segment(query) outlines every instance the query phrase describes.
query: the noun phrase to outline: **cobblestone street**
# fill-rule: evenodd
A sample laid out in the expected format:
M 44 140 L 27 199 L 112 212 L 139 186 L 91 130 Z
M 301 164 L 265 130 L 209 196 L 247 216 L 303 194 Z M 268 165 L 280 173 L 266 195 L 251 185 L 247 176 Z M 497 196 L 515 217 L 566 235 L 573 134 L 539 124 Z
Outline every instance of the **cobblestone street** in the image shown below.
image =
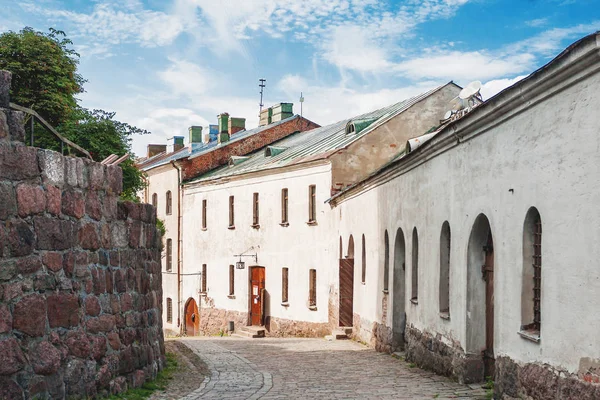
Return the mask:
M 462 385 L 445 378 L 410 366 L 405 361 L 383 354 L 351 341 L 337 341 L 329 342 L 322 339 L 270 339 L 248 340 L 233 338 L 188 338 L 180 340 L 201 357 L 210 370 L 208 377 L 198 381 L 198 388 L 183 398 L 187 400 L 200 399 L 485 399 L 485 390 L 478 385 Z

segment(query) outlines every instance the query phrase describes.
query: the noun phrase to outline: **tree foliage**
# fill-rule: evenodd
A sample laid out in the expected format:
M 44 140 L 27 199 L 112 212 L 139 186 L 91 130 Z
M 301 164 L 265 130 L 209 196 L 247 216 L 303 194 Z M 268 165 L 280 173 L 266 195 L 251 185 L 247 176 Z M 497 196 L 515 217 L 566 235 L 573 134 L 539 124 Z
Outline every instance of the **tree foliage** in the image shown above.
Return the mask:
M 55 126 L 69 119 L 73 111 L 77 106 L 75 95 L 82 92 L 85 81 L 81 75 L 77 73 L 78 54 L 67 46 L 73 43 L 66 37 L 64 32 L 50 29 L 50 33 L 37 32 L 28 27 L 18 32 L 7 32 L 0 35 L 0 68 L 12 72 L 11 98 L 13 102 L 39 112 L 51 125 Z
M 89 151 L 95 161 L 100 161 L 112 154 L 123 155 L 131 150 L 132 135 L 149 133 L 148 132 L 114 119 L 116 113 L 99 110 L 90 110 L 79 107 L 76 95 L 83 92 L 83 85 L 86 81 L 77 71 L 79 56 L 70 46 L 74 43 L 66 37 L 64 32 L 50 28 L 49 33 L 39 32 L 27 27 L 19 32 L 10 31 L 0 34 L 0 68 L 12 72 L 11 101 L 22 106 L 33 109 L 67 138 Z M 136 192 L 144 186 L 142 175 L 130 159 L 121 164 L 123 171 L 123 198 L 132 200 L 136 199 Z M 60 142 L 42 127 L 37 125 L 34 129 L 36 146 L 61 151 Z
M 65 137 L 78 144 L 90 152 L 91 156 L 96 160 L 102 160 L 112 154 L 123 155 L 131 152 L 131 146 L 132 136 L 138 134 L 148 134 L 146 131 L 114 119 L 115 113 L 97 109 L 93 110 L 78 108 L 71 119 L 57 127 Z M 123 171 L 123 189 L 122 198 L 135 201 L 137 191 L 143 188 L 144 183 L 140 171 L 133 165 L 133 160 L 129 159 L 120 164 Z

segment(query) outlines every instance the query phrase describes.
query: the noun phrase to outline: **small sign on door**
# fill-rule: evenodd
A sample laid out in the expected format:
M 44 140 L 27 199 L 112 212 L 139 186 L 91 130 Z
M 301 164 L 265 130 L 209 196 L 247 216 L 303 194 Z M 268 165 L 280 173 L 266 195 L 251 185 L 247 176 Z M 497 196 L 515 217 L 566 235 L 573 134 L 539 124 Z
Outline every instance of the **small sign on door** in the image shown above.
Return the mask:
M 258 296 L 258 288 L 259 290 L 258 286 L 253 286 L 253 294 L 254 296 Z

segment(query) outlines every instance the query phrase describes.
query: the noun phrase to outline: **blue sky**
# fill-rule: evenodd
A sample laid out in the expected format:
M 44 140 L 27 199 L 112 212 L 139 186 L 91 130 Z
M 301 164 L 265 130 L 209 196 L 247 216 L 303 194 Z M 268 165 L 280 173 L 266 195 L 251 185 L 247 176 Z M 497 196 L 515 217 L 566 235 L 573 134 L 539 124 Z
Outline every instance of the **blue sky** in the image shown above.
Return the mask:
M 83 106 L 117 112 L 118 119 L 151 131 L 152 135 L 135 138 L 133 146 L 137 155 L 144 155 L 147 143 L 165 143 L 168 136 L 187 135 L 187 126 L 214 123 L 219 112 L 247 118 L 247 128 L 258 124 L 258 78 L 267 78 L 264 103 L 291 102 L 299 114 L 299 92 L 305 93 L 304 116 L 322 125 L 397 102 L 451 80 L 463 85 L 475 79 L 484 82 L 483 95 L 487 98 L 543 65 L 573 41 L 600 29 L 600 0 L 552 0 L 542 1 L 458 0 L 388 1 L 366 0 L 221 0 L 70 0 L 0 0 L 0 31 L 19 30 L 26 26 L 45 31 L 50 27 L 65 31 L 81 55 L 80 72 L 88 81 L 80 98 Z

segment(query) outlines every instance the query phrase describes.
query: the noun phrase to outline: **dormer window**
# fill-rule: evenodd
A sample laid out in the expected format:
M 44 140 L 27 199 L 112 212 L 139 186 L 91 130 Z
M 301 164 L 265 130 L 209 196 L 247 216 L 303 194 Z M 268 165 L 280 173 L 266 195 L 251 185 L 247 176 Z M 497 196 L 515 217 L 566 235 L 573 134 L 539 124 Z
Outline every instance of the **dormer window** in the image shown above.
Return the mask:
M 251 157 L 245 156 L 231 156 L 228 163 L 230 167 L 233 166 L 237 165 L 245 161 Z
M 271 146 L 267 146 L 267 147 L 265 150 L 265 157 L 272 157 L 277 155 L 281 153 L 287 149 L 286 147 Z
M 353 123 L 349 122 L 346 126 L 346 134 L 354 133 L 355 131 L 355 127 Z

